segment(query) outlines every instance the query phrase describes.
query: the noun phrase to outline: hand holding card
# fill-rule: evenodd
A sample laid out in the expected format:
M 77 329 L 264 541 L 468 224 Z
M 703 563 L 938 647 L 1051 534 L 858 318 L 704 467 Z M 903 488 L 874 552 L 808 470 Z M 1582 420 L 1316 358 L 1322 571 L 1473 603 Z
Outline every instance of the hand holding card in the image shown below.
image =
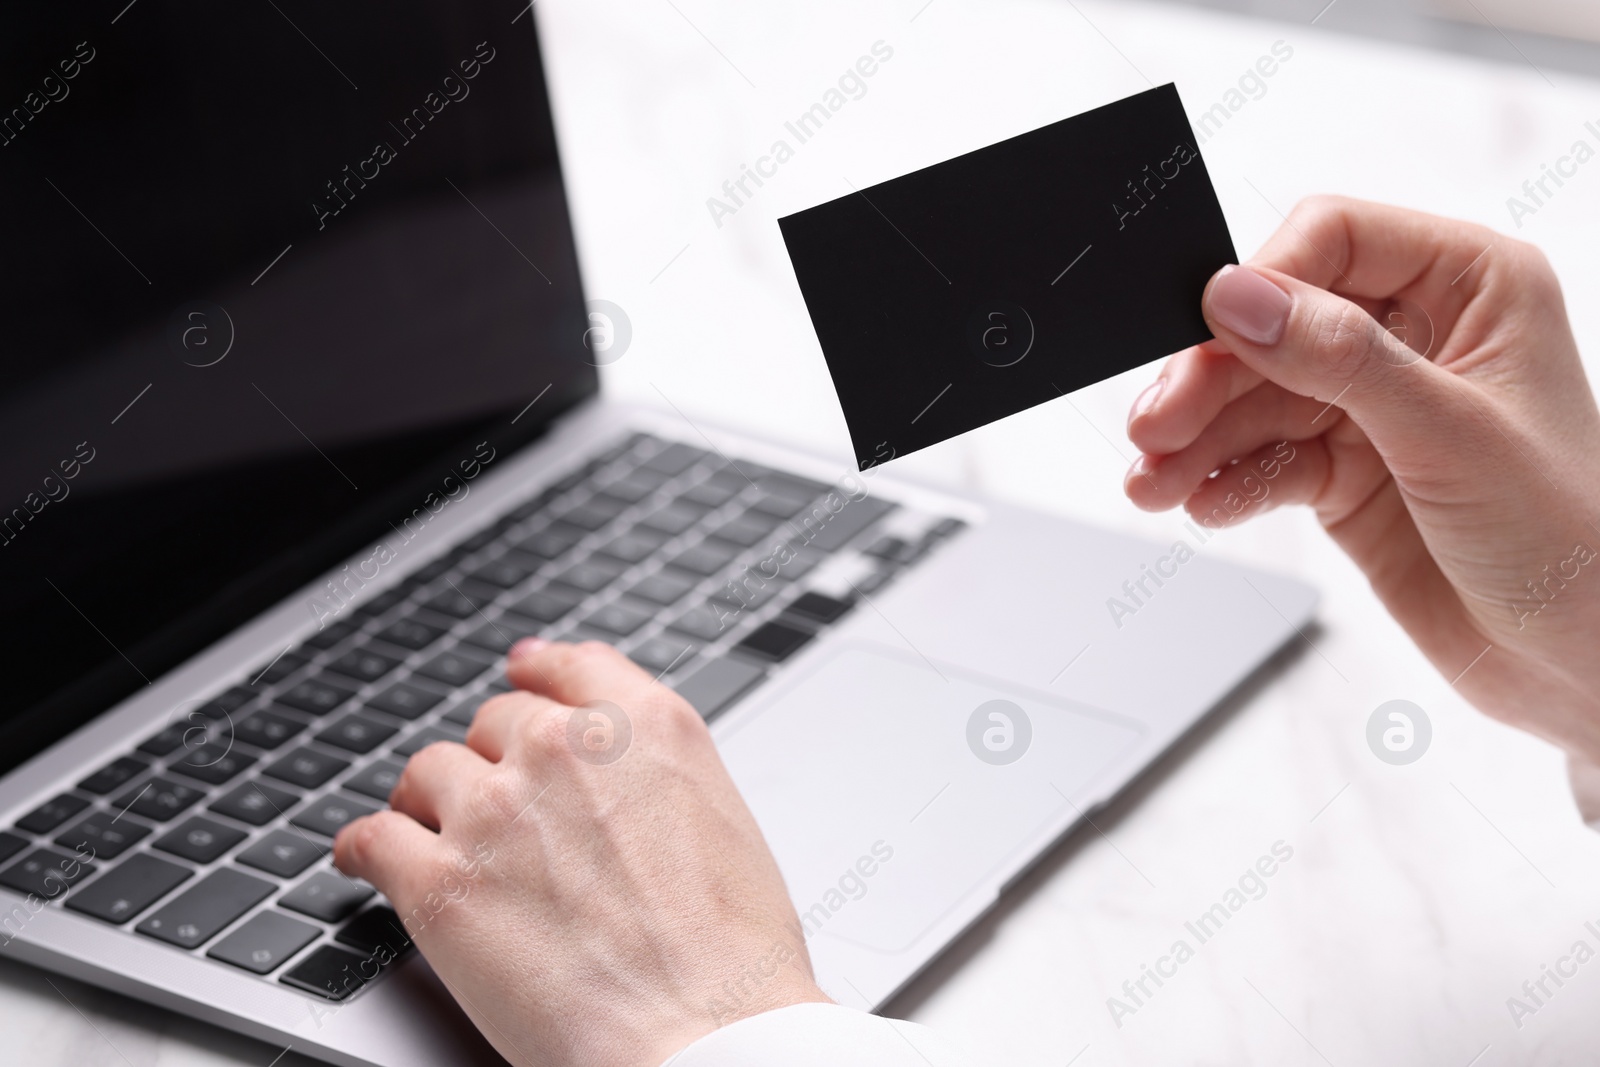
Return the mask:
M 941 441 L 1210 338 L 1199 301 L 1210 275 L 1237 258 L 1210 180 L 1174 86 L 1166 85 L 781 219 L 780 226 L 843 409 L 860 469 Z

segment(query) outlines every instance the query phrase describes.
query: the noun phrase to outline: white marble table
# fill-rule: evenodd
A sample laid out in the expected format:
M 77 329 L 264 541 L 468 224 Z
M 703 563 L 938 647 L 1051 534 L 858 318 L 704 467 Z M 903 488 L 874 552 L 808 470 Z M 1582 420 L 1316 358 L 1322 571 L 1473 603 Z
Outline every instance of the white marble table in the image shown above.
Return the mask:
M 1088 831 L 1066 844 L 890 1007 L 1011 1065 L 1214 1064 L 1509 1065 L 1593 1062 L 1600 1037 L 1600 961 L 1587 964 L 1518 1029 L 1505 1002 L 1581 938 L 1600 948 L 1583 924 L 1600 916 L 1600 838 L 1577 822 L 1556 751 L 1478 716 L 1422 659 L 1307 515 L 1289 511 L 1214 539 L 1204 550 L 1299 573 L 1326 592 L 1315 642 L 1262 678 Z M 1241 251 L 1255 248 L 1301 195 L 1332 190 L 1468 217 L 1511 232 L 1505 199 L 1600 120 L 1600 84 L 1521 63 L 1468 60 L 1359 40 L 1300 23 L 1257 21 L 1156 3 L 1022 0 L 816 0 L 778 7 L 731 0 L 540 0 L 590 293 L 623 305 L 634 322 L 634 346 L 608 373 L 619 395 L 840 453 L 845 430 L 773 221 L 787 212 L 1171 79 L 1194 115 L 1211 106 L 1278 40 L 1294 54 L 1203 148 Z M 1160 540 L 1176 535 L 1176 518 L 1137 514 L 1120 496 L 1126 407 L 1151 372 L 1128 375 L 900 462 L 908 476 L 966 486 Z M 268 1064 L 278 1051 L 78 985 L 0 963 L 0 1027 L 9 1063 Z M 1587 167 L 1519 231 L 1546 248 L 1565 282 L 1575 326 L 1592 363 L 1600 357 L 1599 164 Z M 895 51 L 867 87 L 719 228 L 704 204 L 880 39 Z M 1294 850 L 1269 886 L 1120 1026 L 1106 1005 L 1277 840 Z M 1434 746 L 1418 764 L 1392 768 L 1373 757 L 1362 735 L 1369 712 L 1388 698 L 1412 699 L 1432 717 Z

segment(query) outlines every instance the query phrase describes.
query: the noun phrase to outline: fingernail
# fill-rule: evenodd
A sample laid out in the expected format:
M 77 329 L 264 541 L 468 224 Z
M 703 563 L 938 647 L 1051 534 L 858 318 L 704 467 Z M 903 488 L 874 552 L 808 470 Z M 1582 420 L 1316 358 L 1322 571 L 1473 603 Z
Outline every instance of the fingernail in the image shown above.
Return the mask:
M 1292 298 L 1281 288 L 1260 274 L 1247 268 L 1228 265 L 1216 276 L 1206 297 L 1207 308 L 1212 319 L 1225 328 L 1258 345 L 1275 345 L 1282 337 L 1292 305 Z
M 1135 400 L 1128 420 L 1130 424 L 1150 411 L 1164 390 L 1165 378 L 1159 378 L 1146 388 Z
M 1129 472 L 1129 477 L 1143 477 L 1149 475 L 1156 465 L 1156 460 L 1145 454 L 1141 454 L 1132 465 Z
M 530 656 L 548 646 L 550 642 L 544 638 L 536 637 L 527 637 L 517 641 L 511 648 L 509 656 L 513 659 Z

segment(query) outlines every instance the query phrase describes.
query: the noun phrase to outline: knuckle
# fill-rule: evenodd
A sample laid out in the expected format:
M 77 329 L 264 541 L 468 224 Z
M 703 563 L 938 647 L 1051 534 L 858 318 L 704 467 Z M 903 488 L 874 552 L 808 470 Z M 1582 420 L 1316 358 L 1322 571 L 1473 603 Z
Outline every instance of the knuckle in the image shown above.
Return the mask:
M 492 773 L 483 776 L 473 783 L 468 799 L 467 808 L 471 818 L 479 824 L 502 825 L 516 816 L 522 804 L 521 797 L 523 790 L 520 776 L 507 773 Z
M 1530 289 L 1539 293 L 1559 293 L 1560 285 L 1556 272 L 1547 255 L 1541 248 L 1528 242 L 1516 241 L 1513 245 L 1513 264 L 1516 276 L 1524 280 Z
M 680 738 L 687 737 L 696 737 L 707 734 L 707 728 L 704 720 L 697 710 L 686 700 L 675 693 L 668 692 L 658 695 L 653 695 L 643 703 L 642 711 L 646 718 Z
M 558 754 L 565 749 L 566 720 L 571 711 L 564 706 L 552 704 L 535 710 L 520 721 L 516 733 L 517 745 L 520 751 L 536 759 L 545 759 Z

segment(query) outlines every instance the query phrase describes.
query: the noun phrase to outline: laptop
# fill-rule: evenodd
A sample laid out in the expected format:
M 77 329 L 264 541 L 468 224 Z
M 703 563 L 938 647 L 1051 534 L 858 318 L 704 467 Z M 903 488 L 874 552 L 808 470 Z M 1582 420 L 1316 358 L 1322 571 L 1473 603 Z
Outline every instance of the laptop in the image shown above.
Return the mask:
M 7 207 L 5 369 L 0 380 L 0 644 L 0 953 L 333 1063 L 374 1067 L 497 1062 L 371 887 L 333 871 L 327 851 L 340 825 L 382 806 L 406 758 L 435 739 L 461 739 L 478 703 L 504 688 L 505 649 L 524 634 L 612 642 L 699 709 L 778 857 L 823 988 L 840 1002 L 872 1010 L 907 983 L 1049 849 L 1122 789 L 1310 621 L 1316 597 L 1300 582 L 1216 560 L 1198 523 L 1171 544 L 1147 543 L 703 423 L 605 399 L 598 369 L 622 338 L 616 310 L 586 305 L 532 9 L 521 2 L 202 5 L 28 5 L 5 16 L 0 181 Z

